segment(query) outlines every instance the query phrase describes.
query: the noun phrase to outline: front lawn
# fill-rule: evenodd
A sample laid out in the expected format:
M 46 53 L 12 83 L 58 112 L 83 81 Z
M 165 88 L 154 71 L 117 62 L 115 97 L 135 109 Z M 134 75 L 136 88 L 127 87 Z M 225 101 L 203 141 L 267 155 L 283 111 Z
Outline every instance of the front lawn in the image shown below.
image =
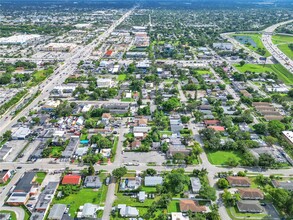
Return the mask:
M 38 184 L 42 184 L 42 183 L 46 176 L 46 172 L 37 172 L 36 175 L 37 176 L 36 181 Z
M 217 151 L 209 151 L 207 152 L 207 156 L 210 162 L 215 165 L 227 165 L 229 159 L 232 158 L 239 162 L 241 161 L 241 152 L 237 151 L 224 151 L 221 150 Z

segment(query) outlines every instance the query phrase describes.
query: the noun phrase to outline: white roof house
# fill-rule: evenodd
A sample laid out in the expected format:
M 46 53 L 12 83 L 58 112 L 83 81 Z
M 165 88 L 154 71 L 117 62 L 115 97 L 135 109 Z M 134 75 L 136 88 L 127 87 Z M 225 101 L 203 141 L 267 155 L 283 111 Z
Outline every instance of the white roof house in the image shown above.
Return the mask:
M 146 198 L 146 194 L 145 191 L 140 191 L 138 194 L 138 199 L 140 202 L 144 202 Z
M 98 209 L 98 206 L 90 203 L 85 203 L 83 207 L 81 217 L 84 218 L 96 218 L 96 213 Z
M 163 178 L 160 176 L 146 176 L 144 180 L 145 186 L 152 186 L 161 185 L 163 182 Z
M 108 88 L 113 87 L 113 83 L 112 79 L 106 79 L 100 78 L 98 79 L 97 80 L 97 87 L 100 88 Z
M 135 207 L 126 206 L 122 206 L 124 207 L 121 207 L 120 211 L 120 215 L 123 217 L 137 217 L 139 214 L 138 208 L 137 210 Z
M 192 192 L 194 193 L 198 193 L 201 187 L 201 184 L 199 178 L 191 177 L 193 178 L 190 178 L 192 188 Z

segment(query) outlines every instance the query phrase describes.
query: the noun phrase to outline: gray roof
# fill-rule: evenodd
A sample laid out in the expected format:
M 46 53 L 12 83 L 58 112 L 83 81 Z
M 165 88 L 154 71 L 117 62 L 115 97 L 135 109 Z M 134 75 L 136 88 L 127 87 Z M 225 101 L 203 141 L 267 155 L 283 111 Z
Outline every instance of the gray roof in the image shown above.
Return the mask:
M 64 157 L 68 158 L 72 157 L 72 156 L 79 144 L 79 136 L 72 136 L 70 139 L 70 141 L 66 148 L 62 153 L 62 157 Z
M 145 184 L 145 186 L 155 186 L 163 183 L 163 178 L 160 176 L 146 176 L 144 180 Z
M 102 185 L 102 183 L 99 176 L 87 176 L 84 181 L 84 185 L 85 187 L 94 188 L 100 188 Z
M 241 200 L 237 202 L 237 206 L 240 212 L 259 213 L 264 211 L 263 210 L 263 209 L 260 204 L 259 201 Z
M 32 186 L 32 182 L 36 174 L 34 173 L 36 172 L 28 172 L 24 174 L 24 176 L 20 179 L 16 185 L 15 189 L 14 187 L 14 192 L 26 192 L 26 193 L 30 192 Z
M 139 215 L 139 211 L 134 207 L 126 206 L 127 207 L 122 207 L 120 210 L 120 215 L 123 217 L 135 217 Z
M 90 217 L 95 218 L 98 207 L 99 206 L 89 203 L 85 203 L 83 209 L 82 213 L 82 217 Z
M 32 213 L 32 214 L 30 218 L 30 220 L 43 220 L 44 218 L 44 214 L 46 213 L 42 212 L 36 212 Z M 2 220 L 1 217 L 0 219 Z
M 45 187 L 45 188 L 41 193 L 38 199 L 38 201 L 35 207 L 35 209 L 37 209 L 46 210 L 49 206 L 53 198 L 57 188 L 59 184 L 59 182 L 49 182 Z
M 61 220 L 64 213 L 66 209 L 66 205 L 64 204 L 55 204 L 51 209 L 50 213 L 48 217 L 48 219 Z

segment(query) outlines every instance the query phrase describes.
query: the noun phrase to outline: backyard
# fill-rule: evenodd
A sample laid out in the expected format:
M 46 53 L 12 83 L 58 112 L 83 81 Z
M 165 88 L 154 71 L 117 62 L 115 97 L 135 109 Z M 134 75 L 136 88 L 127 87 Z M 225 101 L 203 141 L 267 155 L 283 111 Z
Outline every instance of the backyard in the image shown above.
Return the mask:
M 72 217 L 75 216 L 80 206 L 84 205 L 85 203 L 89 203 L 98 204 L 102 206 L 103 206 L 106 199 L 107 192 L 108 188 L 109 187 L 103 184 L 101 188 L 100 189 L 82 188 L 78 191 L 75 191 L 68 196 L 67 196 L 63 198 L 59 199 L 55 197 L 52 204 L 63 204 L 70 205 L 70 207 L 69 212 Z M 106 178 L 103 174 L 100 181 L 102 181 Z M 60 186 L 59 189 L 60 190 L 65 186 Z

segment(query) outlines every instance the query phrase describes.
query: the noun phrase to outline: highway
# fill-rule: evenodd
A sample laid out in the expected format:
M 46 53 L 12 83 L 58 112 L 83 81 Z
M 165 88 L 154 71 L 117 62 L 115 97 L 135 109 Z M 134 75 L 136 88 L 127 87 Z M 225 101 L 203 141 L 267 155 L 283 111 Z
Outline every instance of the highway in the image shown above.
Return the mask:
M 265 47 L 280 64 L 286 68 L 289 72 L 293 73 L 293 60 L 289 59 L 272 41 L 272 36 L 276 28 L 283 25 L 293 22 L 293 20 L 288 20 L 290 21 L 283 22 L 276 24 L 273 25 L 267 28 L 263 31 L 262 40 L 263 43 Z

